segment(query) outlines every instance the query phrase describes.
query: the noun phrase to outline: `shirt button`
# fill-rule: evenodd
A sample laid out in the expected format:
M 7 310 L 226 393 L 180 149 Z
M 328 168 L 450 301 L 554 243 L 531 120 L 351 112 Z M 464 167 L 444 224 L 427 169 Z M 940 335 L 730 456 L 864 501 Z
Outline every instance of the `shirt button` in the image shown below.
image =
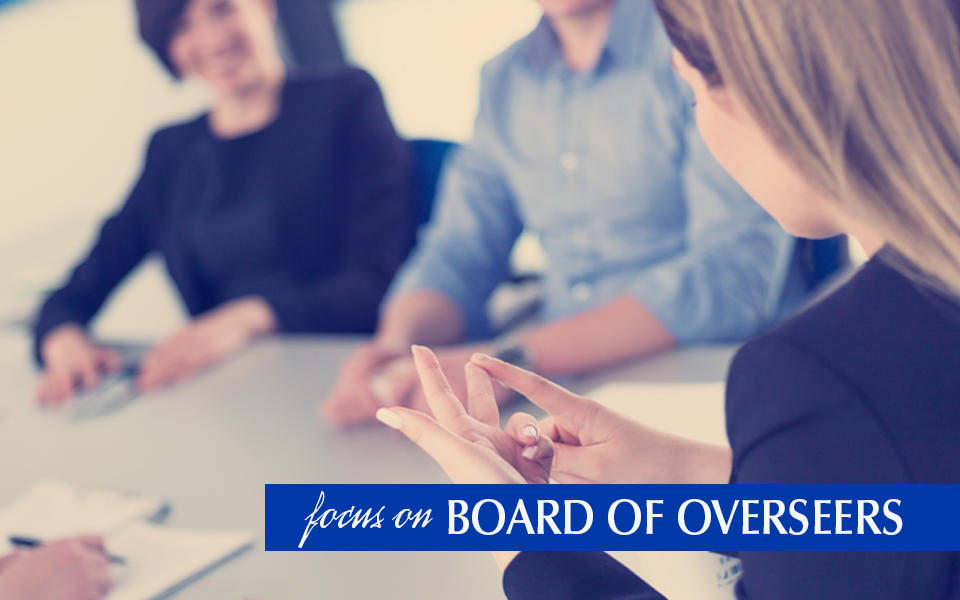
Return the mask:
M 579 302 L 584 303 L 591 299 L 593 290 L 591 285 L 585 282 L 579 282 L 571 287 L 571 292 L 574 299 Z
M 559 164 L 562 171 L 566 173 L 572 173 L 578 169 L 580 161 L 579 157 L 575 154 L 571 152 L 562 152 L 559 157 Z

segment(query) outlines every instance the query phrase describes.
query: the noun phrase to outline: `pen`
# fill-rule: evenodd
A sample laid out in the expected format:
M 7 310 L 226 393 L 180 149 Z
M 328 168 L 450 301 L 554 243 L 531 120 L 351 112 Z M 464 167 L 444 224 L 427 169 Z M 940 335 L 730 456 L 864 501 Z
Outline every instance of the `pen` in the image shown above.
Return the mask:
M 21 536 L 10 536 L 9 539 L 10 544 L 17 547 L 24 548 L 33 548 L 41 546 L 45 543 L 40 540 L 35 538 Z M 122 557 L 110 554 L 105 552 L 105 555 L 111 563 L 119 565 L 126 565 L 126 560 Z

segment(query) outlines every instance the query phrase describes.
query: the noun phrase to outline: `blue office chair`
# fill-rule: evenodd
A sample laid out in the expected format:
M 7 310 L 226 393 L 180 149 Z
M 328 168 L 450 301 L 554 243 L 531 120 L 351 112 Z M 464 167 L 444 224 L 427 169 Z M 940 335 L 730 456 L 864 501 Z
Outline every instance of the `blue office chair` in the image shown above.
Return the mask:
M 846 236 L 840 236 L 819 240 L 799 239 L 796 248 L 796 253 L 804 272 L 808 289 L 814 289 L 842 271 L 849 266 L 849 255 Z
M 451 151 L 459 146 L 455 143 L 449 141 L 430 139 L 414 139 L 409 142 L 414 161 L 414 169 L 418 199 L 417 209 L 418 225 L 422 225 L 430 221 L 439 180 L 445 160 Z

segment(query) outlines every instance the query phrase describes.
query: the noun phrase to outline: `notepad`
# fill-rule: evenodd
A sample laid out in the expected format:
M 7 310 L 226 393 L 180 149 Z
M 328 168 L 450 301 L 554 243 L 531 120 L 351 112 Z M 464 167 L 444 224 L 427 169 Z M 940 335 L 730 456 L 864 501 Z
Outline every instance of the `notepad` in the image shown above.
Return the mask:
M 62 482 L 47 481 L 35 484 L 18 499 L 0 511 L 0 555 L 10 551 L 9 536 L 18 536 L 47 540 L 85 534 L 102 535 L 110 553 L 123 558 L 125 564 L 114 569 L 114 587 L 106 599 L 111 600 L 146 600 L 165 595 L 198 577 L 249 547 L 255 538 L 248 532 L 216 532 L 175 529 L 157 524 L 167 513 L 169 506 L 162 498 L 145 494 L 81 489 Z
M 161 498 L 145 494 L 81 489 L 62 482 L 44 481 L 34 485 L 14 502 L 0 511 L 0 547 L 9 550 L 8 537 L 12 535 L 48 540 L 91 533 L 108 536 L 133 521 L 146 519 L 159 520 L 165 515 L 169 505 Z
M 144 522 L 134 522 L 107 538 L 106 544 L 111 552 L 125 559 L 127 565 L 116 570 L 113 590 L 106 596 L 105 600 L 146 600 L 165 595 L 199 577 L 247 549 L 253 543 L 253 536 L 244 532 L 204 532 L 168 528 Z

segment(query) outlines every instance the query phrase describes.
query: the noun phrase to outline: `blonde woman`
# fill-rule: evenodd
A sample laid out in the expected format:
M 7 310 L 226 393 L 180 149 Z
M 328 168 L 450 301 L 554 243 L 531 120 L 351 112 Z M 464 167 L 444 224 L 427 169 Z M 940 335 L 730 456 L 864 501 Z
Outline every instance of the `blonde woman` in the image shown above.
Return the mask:
M 718 160 L 791 234 L 815 238 L 844 232 L 858 239 L 873 257 L 849 283 L 816 306 L 742 347 L 730 369 L 726 405 L 730 449 L 700 445 L 659 433 L 619 417 L 532 374 L 480 355 L 465 368 L 471 384 L 465 413 L 428 349 L 415 348 L 421 379 L 436 419 L 405 409 L 381 410 L 379 419 L 400 430 L 431 454 L 455 481 L 476 483 L 569 482 L 630 483 L 960 483 L 960 359 L 960 110 L 960 37 L 956 2 L 934 0 L 657 0 L 656 4 L 675 45 L 676 69 L 695 91 L 699 129 Z M 745 552 L 737 597 L 756 599 L 960 599 L 960 564 L 957 553 Z M 605 553 L 498 553 L 510 600 L 534 598 L 661 598 L 658 593 Z M 522 393 L 552 414 L 545 422 L 515 414 L 505 431 L 499 429 L 490 376 Z

